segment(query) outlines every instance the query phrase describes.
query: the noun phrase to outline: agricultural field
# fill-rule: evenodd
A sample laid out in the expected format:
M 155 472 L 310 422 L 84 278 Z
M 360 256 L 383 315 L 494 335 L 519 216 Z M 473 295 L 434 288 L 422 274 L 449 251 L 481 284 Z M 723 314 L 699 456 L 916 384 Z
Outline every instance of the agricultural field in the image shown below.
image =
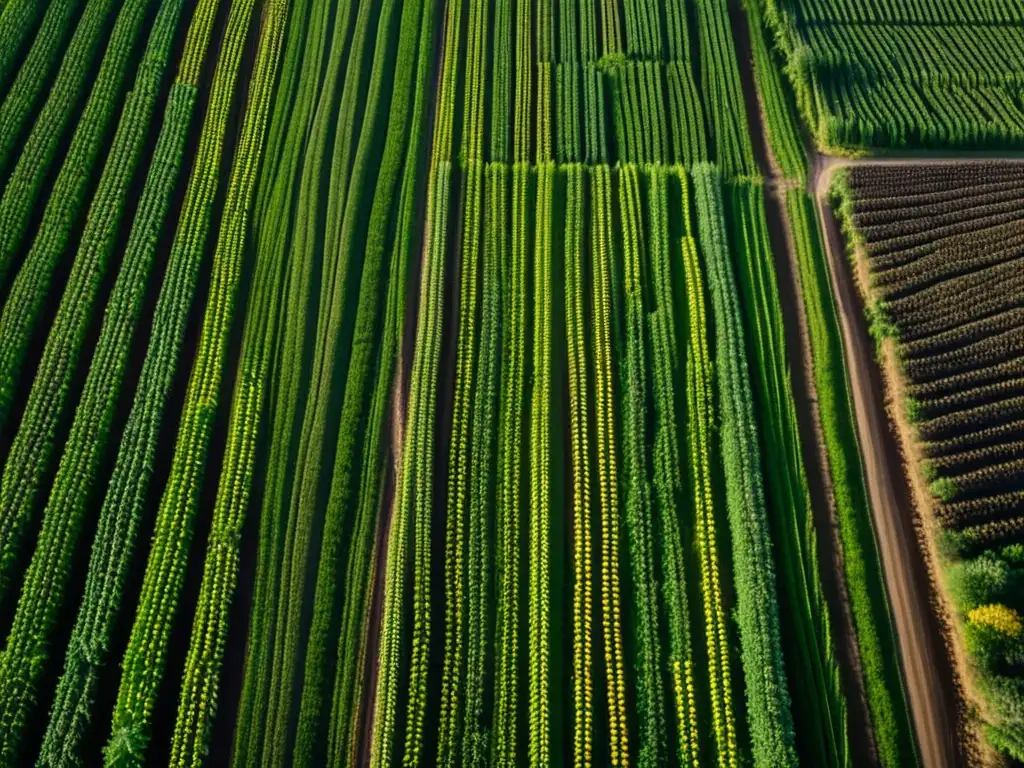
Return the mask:
M 875 166 L 844 171 L 835 181 L 835 197 L 865 270 L 869 311 L 876 336 L 887 344 L 898 369 L 902 414 L 913 436 L 911 454 L 927 491 L 929 532 L 938 542 L 941 569 L 971 663 L 974 681 L 985 703 L 984 728 L 991 742 L 1019 760 L 1024 758 L 1024 723 L 1021 716 L 1024 641 L 1020 615 L 1024 561 L 1020 543 L 1023 473 L 1021 403 L 1024 393 L 1019 344 L 1023 333 L 1021 284 L 1021 198 L 1024 193 L 1024 163 L 990 162 L 931 167 Z
M 1020 148 L 1024 139 L 1024 102 L 1021 95 L 1024 72 L 1024 8 L 1014 0 L 941 0 L 921 3 L 892 0 L 864 3 L 853 0 L 765 0 L 765 14 L 786 60 L 785 67 L 801 112 L 819 148 L 958 148 L 979 149 Z
M 837 162 L 810 147 L 1016 145 L 1020 138 L 1019 9 L 1010 4 L 854 7 L 834 0 L 601 0 L 600 4 L 483 0 L 0 0 L 0 766 L 590 766 L 966 766 L 983 753 L 963 715 L 980 701 L 956 676 L 964 647 L 985 700 L 987 744 L 1019 758 L 1020 467 L 1018 226 L 1024 183 L 1017 163 L 875 169 L 844 159 L 842 221 L 878 280 L 864 281 L 872 317 L 898 351 L 930 490 L 959 635 L 946 635 L 930 582 L 929 538 L 907 547 L 908 519 L 878 491 L 906 481 L 900 461 L 882 458 L 864 411 L 888 424 L 882 405 L 864 402 L 864 338 L 849 334 L 853 318 L 822 188 Z M 914 45 L 935 57 L 927 79 L 905 62 Z M 955 70 L 958 45 L 975 71 Z M 891 100 L 916 106 L 893 117 Z

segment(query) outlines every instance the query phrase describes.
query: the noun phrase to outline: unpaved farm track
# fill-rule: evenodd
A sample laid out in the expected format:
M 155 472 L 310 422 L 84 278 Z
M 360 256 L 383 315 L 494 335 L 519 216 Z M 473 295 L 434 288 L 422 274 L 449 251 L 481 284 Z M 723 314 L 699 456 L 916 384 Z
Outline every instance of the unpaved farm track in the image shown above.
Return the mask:
M 911 480 L 906 474 L 917 470 L 907 466 L 886 408 L 886 388 L 874 354 L 875 349 L 840 229 L 826 199 L 833 176 L 838 169 L 863 165 L 926 165 L 1021 160 L 1021 157 L 919 155 L 847 159 L 818 155 L 813 163 L 810 181 L 829 264 L 830 279 L 839 315 L 845 357 L 876 536 L 900 648 L 904 677 L 922 764 L 929 767 L 969 765 L 971 761 L 961 737 L 967 705 L 963 695 L 963 677 L 949 651 L 956 639 L 947 636 L 949 628 L 934 609 L 944 603 L 936 592 L 938 575 L 928 567 L 935 562 L 920 536 Z

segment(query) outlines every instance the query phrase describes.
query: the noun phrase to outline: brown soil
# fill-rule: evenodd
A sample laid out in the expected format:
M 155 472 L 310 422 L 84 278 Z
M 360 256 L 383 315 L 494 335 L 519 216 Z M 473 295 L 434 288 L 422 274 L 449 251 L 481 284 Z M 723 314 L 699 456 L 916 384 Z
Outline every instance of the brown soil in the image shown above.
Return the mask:
M 901 404 L 905 402 L 906 382 L 902 373 L 895 341 L 885 338 L 879 350 L 879 358 L 886 397 L 886 412 L 899 438 L 899 446 L 906 477 L 912 492 L 913 503 L 912 512 L 913 523 L 932 587 L 933 610 L 939 621 L 946 654 L 951 663 L 958 700 L 958 720 L 962 748 L 972 764 L 1003 765 L 1003 760 L 987 744 L 980 732 L 978 719 L 971 712 L 983 712 L 986 707 L 982 696 L 975 690 L 970 663 L 960 640 L 961 636 L 955 609 L 946 591 L 942 577 L 943 561 L 938 545 L 940 528 L 931 514 L 934 500 L 921 470 L 922 457 L 916 435 Z M 853 266 L 856 282 L 862 296 L 869 297 L 869 260 L 861 247 L 854 248 Z M 939 163 L 950 163 L 953 159 L 942 159 Z

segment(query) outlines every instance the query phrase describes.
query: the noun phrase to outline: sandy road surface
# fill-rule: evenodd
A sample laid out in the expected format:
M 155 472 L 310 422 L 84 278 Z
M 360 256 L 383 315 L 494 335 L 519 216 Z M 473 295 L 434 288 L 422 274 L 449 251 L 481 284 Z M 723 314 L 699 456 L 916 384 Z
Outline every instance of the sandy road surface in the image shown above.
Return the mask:
M 738 1 L 729 4 L 738 57 L 747 66 L 741 66 L 740 73 L 756 165 L 764 179 L 765 211 L 783 313 L 785 348 L 791 372 L 792 395 L 796 404 L 797 424 L 817 541 L 819 573 L 832 627 L 842 689 L 846 694 L 849 756 L 855 766 L 878 766 L 877 749 L 863 677 L 862 664 L 846 585 L 842 546 L 836 513 L 832 478 L 820 419 L 811 360 L 810 338 L 802 298 L 795 247 L 785 205 L 786 192 L 795 184 L 783 178 L 768 141 L 763 111 L 755 81 L 747 18 Z

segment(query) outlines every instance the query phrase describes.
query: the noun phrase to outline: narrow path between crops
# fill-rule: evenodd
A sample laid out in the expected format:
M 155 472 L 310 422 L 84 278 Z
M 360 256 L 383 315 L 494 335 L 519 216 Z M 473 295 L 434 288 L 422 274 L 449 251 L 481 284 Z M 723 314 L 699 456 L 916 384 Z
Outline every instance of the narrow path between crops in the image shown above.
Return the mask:
M 888 425 L 884 392 L 867 326 L 850 271 L 844 261 L 844 243 L 831 210 L 827 209 L 816 177 L 812 172 L 817 213 L 829 262 L 829 275 L 843 337 L 843 348 L 874 528 L 901 655 L 903 675 L 922 762 L 926 766 L 951 766 L 957 763 L 956 694 L 951 685 L 951 673 L 937 619 L 932 610 L 932 594 L 930 580 L 914 528 L 911 491 L 901 469 L 902 459 L 898 444 Z
M 370 763 L 372 728 L 376 699 L 387 551 L 400 475 L 409 398 L 409 380 L 414 352 L 424 245 L 430 238 L 425 226 L 420 226 L 413 236 L 406 287 L 404 326 L 395 364 L 388 420 L 389 439 L 386 446 L 392 461 L 386 472 L 384 492 L 378 514 L 383 517 L 378 528 L 378 540 L 373 543 L 376 551 L 367 635 L 366 666 L 358 711 L 360 717 L 356 764 L 367 767 Z M 415 208 L 415 222 L 426 222 L 427 178 L 432 161 L 433 149 L 430 138 L 433 134 L 436 106 L 435 99 L 427 97 L 425 101 L 423 132 L 426 144 L 417 172 L 420 183 L 417 190 Z M 436 93 L 441 72 L 443 44 L 444 14 L 438 14 L 433 33 L 433 69 L 429 76 L 431 86 L 426 93 Z
M 937 599 L 916 527 L 912 490 L 898 441 L 886 409 L 886 392 L 868 329 L 864 309 L 846 254 L 843 236 L 826 198 L 834 173 L 841 168 L 867 164 L 898 165 L 945 164 L 1020 159 L 1016 157 L 966 156 L 921 154 L 850 159 L 816 155 L 809 180 L 829 262 L 829 272 L 843 337 L 843 351 L 849 379 L 874 526 L 898 638 L 906 687 L 922 762 L 926 766 L 966 765 L 968 760 L 959 739 L 960 714 L 966 708 L 955 681 L 960 677 L 948 652 L 942 625 L 934 609 Z

